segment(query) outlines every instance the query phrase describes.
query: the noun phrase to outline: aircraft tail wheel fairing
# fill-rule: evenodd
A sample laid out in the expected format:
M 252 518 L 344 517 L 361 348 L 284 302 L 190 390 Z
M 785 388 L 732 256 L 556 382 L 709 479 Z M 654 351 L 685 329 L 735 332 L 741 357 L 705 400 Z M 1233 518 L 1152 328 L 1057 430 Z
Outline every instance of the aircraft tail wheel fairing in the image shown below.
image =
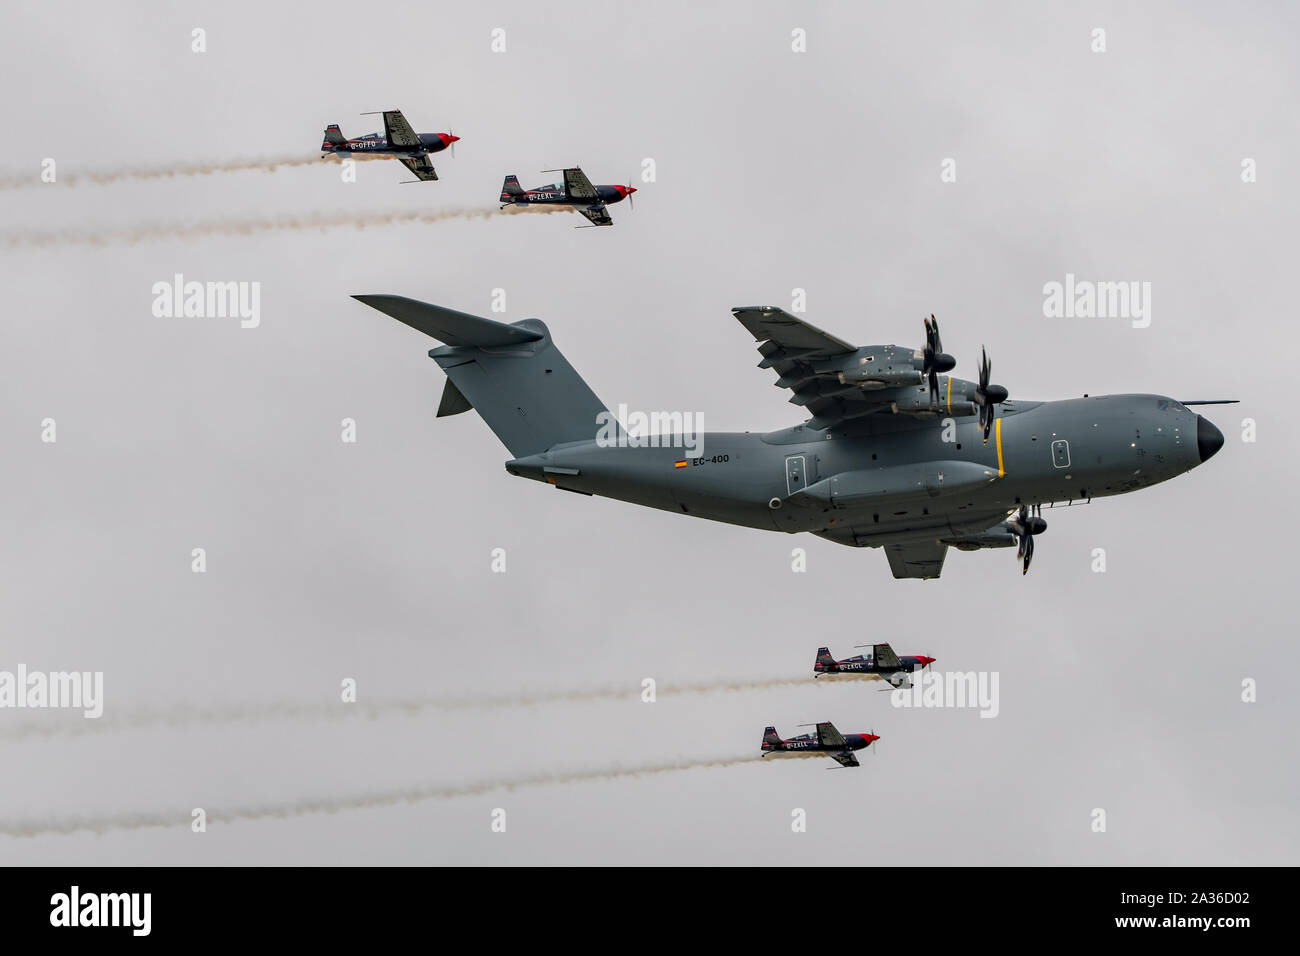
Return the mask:
M 769 502 L 768 505 L 771 510 L 778 510 L 782 505 L 781 499 L 777 497 L 773 497 Z

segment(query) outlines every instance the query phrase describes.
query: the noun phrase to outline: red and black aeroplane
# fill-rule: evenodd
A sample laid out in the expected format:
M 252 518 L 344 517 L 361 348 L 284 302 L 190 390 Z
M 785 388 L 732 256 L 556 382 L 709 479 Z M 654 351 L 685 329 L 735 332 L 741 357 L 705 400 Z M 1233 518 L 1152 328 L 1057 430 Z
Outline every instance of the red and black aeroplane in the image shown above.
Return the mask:
M 899 657 L 889 644 L 858 645 L 869 649 L 869 653 L 838 661 L 832 655 L 827 647 L 819 647 L 814 665 L 814 677 L 837 676 L 884 680 L 896 688 L 911 685 L 911 675 L 914 671 L 921 670 L 935 662 L 935 658 L 922 655 Z
M 772 725 L 765 728 L 762 744 L 762 757 L 774 754 L 785 756 L 810 757 L 823 755 L 831 757 L 844 767 L 856 767 L 861 766 L 853 752 L 868 747 L 880 737 L 871 733 L 842 735 L 829 721 L 815 724 L 815 732 L 783 740 Z
M 630 185 L 593 185 L 580 168 L 575 167 L 562 170 L 545 170 L 549 172 L 563 172 L 563 185 L 553 184 L 525 191 L 514 174 L 505 178 L 500 198 L 502 210 L 511 205 L 559 205 L 570 206 L 590 220 L 593 226 L 606 226 L 614 224 L 605 207 L 627 198 L 631 207 L 631 195 L 638 190 Z
M 399 110 L 382 111 L 386 131 L 382 134 L 373 133 L 351 140 L 345 138 L 337 123 L 326 127 L 321 148 L 324 155 L 339 154 L 387 155 L 398 159 L 421 181 L 436 181 L 438 176 L 428 157 L 432 153 L 439 152 L 452 146 L 461 138 L 450 133 L 416 133 Z

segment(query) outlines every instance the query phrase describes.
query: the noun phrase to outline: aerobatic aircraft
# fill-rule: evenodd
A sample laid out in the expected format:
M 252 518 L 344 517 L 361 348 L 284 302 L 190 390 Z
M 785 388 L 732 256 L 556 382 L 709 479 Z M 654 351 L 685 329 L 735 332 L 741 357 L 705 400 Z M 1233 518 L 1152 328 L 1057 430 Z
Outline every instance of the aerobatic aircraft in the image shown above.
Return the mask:
M 837 661 L 826 647 L 819 647 L 814 665 L 814 678 L 844 676 L 866 679 L 884 680 L 896 688 L 911 686 L 911 674 L 932 664 L 936 659 L 926 655 L 899 657 L 888 643 L 857 646 L 869 649 L 868 653 Z
M 450 133 L 416 133 L 399 110 L 381 111 L 384 119 L 384 133 L 371 133 L 356 139 L 345 139 L 337 123 L 326 127 L 321 148 L 324 156 L 335 155 L 347 156 L 354 153 L 361 155 L 387 155 L 397 159 L 421 181 L 436 181 L 438 177 L 435 169 L 428 158 L 430 154 L 452 147 L 461 138 Z
M 608 226 L 614 223 L 605 207 L 627 198 L 632 207 L 631 196 L 638 190 L 630 185 L 593 185 L 580 168 L 574 167 L 561 170 L 547 170 L 543 172 L 563 172 L 563 184 L 551 184 L 531 190 L 524 190 L 514 174 L 505 177 L 500 197 L 502 210 L 512 205 L 559 205 L 570 206 L 583 215 L 595 226 Z
M 854 752 L 869 746 L 880 737 L 872 733 L 842 735 L 830 721 L 815 724 L 815 732 L 783 740 L 772 725 L 765 728 L 761 749 L 763 758 L 772 755 L 803 757 L 829 756 L 845 768 L 861 766 Z

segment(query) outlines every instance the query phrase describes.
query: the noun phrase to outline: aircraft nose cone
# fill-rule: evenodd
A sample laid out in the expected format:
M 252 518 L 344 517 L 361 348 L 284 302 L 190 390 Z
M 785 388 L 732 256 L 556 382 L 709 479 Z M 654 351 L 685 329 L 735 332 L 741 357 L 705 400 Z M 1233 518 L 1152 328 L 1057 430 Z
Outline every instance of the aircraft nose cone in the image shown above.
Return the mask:
M 1197 415 L 1197 444 L 1201 463 L 1205 462 L 1221 448 L 1224 442 L 1224 437 L 1216 426 L 1201 415 Z
M 922 667 L 928 666 L 936 661 L 936 659 L 928 656 L 921 656 L 918 658 L 922 665 Z

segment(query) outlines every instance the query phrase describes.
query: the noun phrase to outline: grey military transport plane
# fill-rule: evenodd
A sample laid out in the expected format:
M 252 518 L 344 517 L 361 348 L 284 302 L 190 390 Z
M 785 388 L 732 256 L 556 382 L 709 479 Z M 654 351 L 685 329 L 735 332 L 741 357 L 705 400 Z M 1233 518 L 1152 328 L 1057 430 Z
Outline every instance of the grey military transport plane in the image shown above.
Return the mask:
M 808 532 L 849 547 L 883 547 L 895 578 L 937 578 L 949 549 L 1015 548 L 1027 572 L 1035 538 L 1047 529 L 1039 512 L 1042 504 L 1079 503 L 1149 487 L 1195 468 L 1221 449 L 1223 434 L 1189 406 L 1217 402 L 1185 402 L 1149 394 L 1103 395 L 1055 401 L 1011 401 L 1006 389 L 991 382 L 991 364 L 984 355 L 977 382 L 944 375 L 957 361 L 942 351 L 937 322 L 927 319 L 923 350 L 891 345 L 856 347 L 774 307 L 736 307 L 734 315 L 759 343 L 760 367 L 773 369 L 793 402 L 812 416 L 803 424 L 767 433 L 708 433 L 690 439 L 691 457 L 682 454 L 683 442 L 661 435 L 655 442 L 608 440 L 609 412 L 554 345 L 547 326 L 537 318 L 506 324 L 398 296 L 360 294 L 356 299 L 445 344 L 428 352 L 448 376 L 437 416 L 476 410 L 510 452 L 507 472 L 580 494 L 604 496 L 655 508 L 767 531 Z

